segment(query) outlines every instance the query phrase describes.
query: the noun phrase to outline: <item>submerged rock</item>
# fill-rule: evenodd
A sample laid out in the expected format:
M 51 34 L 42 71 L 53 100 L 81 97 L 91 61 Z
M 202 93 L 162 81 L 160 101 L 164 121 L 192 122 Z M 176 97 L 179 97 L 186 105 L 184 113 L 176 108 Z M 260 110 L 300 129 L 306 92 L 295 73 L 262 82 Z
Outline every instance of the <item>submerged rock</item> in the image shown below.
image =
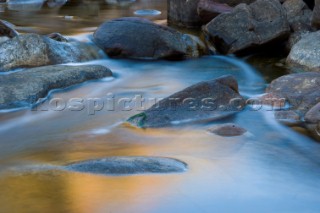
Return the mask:
M 87 44 L 79 42 L 62 42 L 56 41 L 45 36 L 34 34 L 24 34 L 16 37 L 5 42 L 0 44 L 0 71 L 8 71 L 15 68 L 34 67 L 66 63 L 75 62 L 82 62 L 91 60 L 96 59 L 100 57 L 98 48 L 92 45 Z
M 228 124 L 224 124 L 215 126 L 209 129 L 208 128 L 208 132 L 221 136 L 225 137 L 229 137 L 240 136 L 246 133 L 247 131 L 247 130 L 235 124 L 230 123 Z
M 66 166 L 66 169 L 71 171 L 89 173 L 107 175 L 127 175 L 155 173 L 176 173 L 185 172 L 187 169 L 187 164 L 181 161 L 174 159 L 170 158 L 158 157 L 110 157 L 108 158 L 85 161 L 71 164 Z
M 94 34 L 94 42 L 111 57 L 125 58 L 146 59 L 181 59 L 187 57 L 197 57 L 198 46 L 190 36 L 181 33 L 169 27 L 158 25 L 146 19 L 138 18 L 134 18 L 121 18 L 108 21 L 101 25 Z
M 204 121 L 209 120 L 216 120 L 236 113 L 242 110 L 244 106 L 244 100 L 238 91 L 238 85 L 236 79 L 231 76 L 224 76 L 213 80 L 201 82 L 174 94 L 160 101 L 149 109 L 128 119 L 129 123 L 134 126 L 144 128 L 154 128 L 171 126 L 183 123 Z
M 278 0 L 258 0 L 249 5 L 241 4 L 237 6 L 229 13 L 225 13 L 220 15 L 215 18 L 204 27 L 204 32 L 208 35 L 209 39 L 218 50 L 219 51 L 226 54 L 238 53 L 255 48 L 266 44 L 284 40 L 290 35 L 290 28 L 287 20 L 286 13 Z
M 36 103 L 39 99 L 46 97 L 49 91 L 55 89 L 64 88 L 90 80 L 111 76 L 112 72 L 108 68 L 98 65 L 70 66 L 57 65 L 53 66 L 48 66 L 28 69 L 26 70 L 3 75 L 0 75 L 0 109 L 8 109 L 29 106 L 29 107 Z
M 304 34 L 300 40 L 294 45 L 293 46 L 289 55 L 287 58 L 287 63 L 292 66 L 304 69 L 311 71 L 320 71 L 320 59 L 319 61 L 320 55 L 320 31 L 316 31 L 318 32 L 307 33 L 309 34 Z

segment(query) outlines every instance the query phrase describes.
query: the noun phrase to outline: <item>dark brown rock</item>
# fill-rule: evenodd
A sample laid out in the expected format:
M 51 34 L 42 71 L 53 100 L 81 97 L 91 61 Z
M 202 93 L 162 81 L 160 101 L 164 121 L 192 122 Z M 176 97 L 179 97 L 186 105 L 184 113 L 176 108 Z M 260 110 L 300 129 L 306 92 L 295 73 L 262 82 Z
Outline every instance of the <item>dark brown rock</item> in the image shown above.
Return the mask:
M 278 0 L 272 0 L 266 1 L 262 0 L 258 0 L 250 5 L 242 4 L 235 7 L 232 12 L 219 15 L 204 27 L 204 31 L 208 36 L 213 45 L 221 52 L 227 54 L 238 53 L 265 45 L 267 44 L 285 40 L 290 35 L 290 27 L 286 17 L 286 13 Z
M 216 120 L 237 113 L 243 109 L 245 101 L 238 91 L 238 85 L 236 79 L 231 76 L 223 76 L 223 77 L 216 79 L 199 83 L 174 94 L 160 101 L 149 109 L 128 119 L 128 123 L 134 126 L 144 128 L 153 128 L 166 127 L 174 125 L 211 120 Z
M 247 130 L 235 124 L 229 123 L 228 124 L 224 124 L 215 126 L 209 129 L 208 128 L 208 132 L 221 136 L 226 137 L 231 137 L 240 136 L 246 133 L 247 131 Z

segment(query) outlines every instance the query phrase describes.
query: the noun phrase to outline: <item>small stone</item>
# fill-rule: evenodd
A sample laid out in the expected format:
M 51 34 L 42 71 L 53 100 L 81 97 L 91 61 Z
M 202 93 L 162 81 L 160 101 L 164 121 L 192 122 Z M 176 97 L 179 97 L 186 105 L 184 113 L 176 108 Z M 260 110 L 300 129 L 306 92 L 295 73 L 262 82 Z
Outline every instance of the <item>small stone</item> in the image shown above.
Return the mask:
M 224 124 L 215 126 L 207 130 L 208 132 L 224 137 L 231 137 L 240 136 L 246 133 L 247 131 L 247 130 L 235 124 L 229 123 L 228 124 Z

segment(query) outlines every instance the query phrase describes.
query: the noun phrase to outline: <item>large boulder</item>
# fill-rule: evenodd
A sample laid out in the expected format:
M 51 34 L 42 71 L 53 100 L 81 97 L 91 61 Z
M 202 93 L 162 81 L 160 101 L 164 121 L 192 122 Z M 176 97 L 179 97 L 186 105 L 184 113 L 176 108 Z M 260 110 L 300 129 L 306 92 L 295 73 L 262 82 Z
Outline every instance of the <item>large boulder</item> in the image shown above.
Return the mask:
M 193 28 L 202 26 L 202 24 L 206 23 L 211 20 L 210 17 L 214 17 L 218 14 L 226 12 L 227 7 L 233 7 L 241 3 L 245 3 L 250 4 L 256 0 L 168 0 L 168 23 L 179 26 Z
M 65 166 L 64 169 L 71 171 L 87 173 L 107 175 L 132 175 L 137 174 L 170 173 L 179 173 L 187 171 L 187 164 L 181 161 L 174 159 L 170 158 L 158 157 L 108 157 L 108 158 L 78 162 Z
M 295 32 L 304 31 L 308 31 L 312 30 L 311 25 L 312 12 L 303 0 L 286 0 L 283 4 L 283 6 L 287 14 L 287 17 L 292 31 Z
M 216 120 L 238 112 L 242 110 L 244 106 L 244 100 L 238 91 L 238 85 L 236 79 L 231 76 L 224 76 L 220 78 L 208 81 L 201 82 L 174 94 L 160 101 L 147 110 L 128 119 L 128 123 L 134 126 L 144 128 L 151 128 L 166 127 L 179 124 L 211 120 Z
M 60 88 L 64 88 L 90 80 L 111 76 L 112 74 L 110 70 L 104 66 L 96 65 L 73 66 L 57 65 L 49 66 L 34 68 L 2 75 L 0 75 L 0 109 L 8 109 L 28 106 L 29 107 L 36 103 L 41 98 L 46 97 L 49 91 Z
M 267 89 L 267 93 L 271 93 L 273 97 L 277 97 L 279 99 L 283 98 L 291 105 L 291 109 L 299 111 L 303 115 L 309 110 L 316 104 L 320 101 L 320 72 L 302 72 L 304 73 L 299 73 L 286 75 L 279 78 L 271 82 L 270 86 Z
M 249 5 L 245 4 L 241 4 L 235 7 L 232 12 L 219 15 L 210 22 L 203 28 L 209 39 L 220 52 L 227 54 L 238 53 L 254 48 L 271 43 L 284 40 L 290 35 L 290 27 L 286 17 L 286 13 L 278 0 L 258 0 Z
M 313 10 L 312 21 L 312 25 L 318 29 L 320 29 L 320 0 L 315 0 L 315 5 Z
M 0 71 L 8 71 L 15 68 L 34 67 L 66 63 L 75 62 L 82 62 L 91 60 L 96 59 L 101 57 L 98 48 L 92 45 L 79 42 L 75 41 L 71 42 L 61 42 L 53 40 L 48 37 L 35 34 L 23 34 L 15 37 L 5 42 L 0 44 Z
M 288 57 L 287 58 L 287 63 L 292 66 L 294 67 L 301 68 L 305 70 L 314 71 L 320 71 L 320 31 L 316 31 L 318 32 L 307 33 L 309 34 L 304 34 L 300 40 L 294 45 L 293 46 Z
M 125 58 L 146 59 L 181 59 L 187 57 L 195 57 L 199 55 L 198 46 L 194 40 L 189 36 L 181 33 L 169 27 L 158 25 L 146 19 L 129 17 L 131 18 L 120 18 L 105 22 L 100 26 L 94 34 L 94 42 L 111 57 Z

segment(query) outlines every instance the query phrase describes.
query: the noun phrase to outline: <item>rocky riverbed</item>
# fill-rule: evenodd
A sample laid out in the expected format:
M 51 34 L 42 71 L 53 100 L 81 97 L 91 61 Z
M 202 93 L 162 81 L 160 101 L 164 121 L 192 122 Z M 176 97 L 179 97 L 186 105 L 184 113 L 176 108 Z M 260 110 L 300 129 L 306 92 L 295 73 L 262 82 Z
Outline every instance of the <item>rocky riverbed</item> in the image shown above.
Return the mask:
M 30 205 L 36 211 L 35 203 L 45 202 L 38 208 L 47 212 L 49 203 L 56 202 L 65 189 L 71 196 L 56 206 L 63 211 L 99 212 L 105 208 L 122 212 L 172 212 L 178 210 L 194 213 L 198 207 L 210 213 L 216 207 L 224 212 L 237 209 L 246 212 L 253 200 L 266 212 L 281 211 L 300 212 L 306 208 L 316 212 L 318 208 L 319 162 L 320 119 L 319 72 L 319 2 L 296 0 L 203 0 L 187 1 L 183 0 L 155 1 L 112 1 L 8 0 L 1 2 L 0 25 L 0 160 L 0 183 L 7 197 L 0 196 L 1 210 L 23 212 L 23 206 Z M 39 17 L 52 21 L 52 29 L 40 21 Z M 13 205 L 21 188 L 28 196 L 22 193 L 17 205 Z M 49 193 L 44 199 L 31 195 Z M 225 206 L 231 195 L 234 205 Z M 50 183 L 57 187 L 57 191 L 50 188 Z M 133 196 L 132 205 L 125 205 Z M 292 206 L 292 199 L 301 200 Z M 171 201 L 161 201 L 166 195 Z M 29 15 L 31 22 L 22 20 Z M 274 193 L 282 195 L 275 200 Z M 71 199 L 74 206 L 67 205 Z M 109 189 L 112 196 L 106 194 Z

